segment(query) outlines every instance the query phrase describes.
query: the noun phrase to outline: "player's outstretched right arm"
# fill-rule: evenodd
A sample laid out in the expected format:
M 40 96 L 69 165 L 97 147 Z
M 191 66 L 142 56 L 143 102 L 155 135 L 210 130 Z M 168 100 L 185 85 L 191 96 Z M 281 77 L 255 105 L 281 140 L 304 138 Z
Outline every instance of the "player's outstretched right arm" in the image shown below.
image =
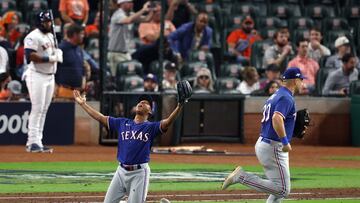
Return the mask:
M 98 121 L 105 126 L 108 126 L 108 116 L 105 116 L 99 112 L 94 109 L 86 103 L 86 100 L 85 95 L 82 96 L 79 91 L 75 90 L 73 92 L 75 101 L 93 118 Z

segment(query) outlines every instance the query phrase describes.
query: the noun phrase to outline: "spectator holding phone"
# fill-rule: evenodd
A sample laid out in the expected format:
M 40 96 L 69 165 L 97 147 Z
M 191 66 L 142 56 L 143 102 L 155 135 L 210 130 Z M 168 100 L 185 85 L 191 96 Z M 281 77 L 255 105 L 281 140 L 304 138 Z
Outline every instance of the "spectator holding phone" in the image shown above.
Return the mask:
M 346 53 L 342 58 L 342 68 L 337 69 L 330 73 L 327 78 L 324 87 L 322 91 L 323 95 L 339 95 L 344 96 L 348 95 L 350 83 L 357 80 L 359 76 L 358 70 L 355 67 L 357 63 L 357 58 L 351 53 Z

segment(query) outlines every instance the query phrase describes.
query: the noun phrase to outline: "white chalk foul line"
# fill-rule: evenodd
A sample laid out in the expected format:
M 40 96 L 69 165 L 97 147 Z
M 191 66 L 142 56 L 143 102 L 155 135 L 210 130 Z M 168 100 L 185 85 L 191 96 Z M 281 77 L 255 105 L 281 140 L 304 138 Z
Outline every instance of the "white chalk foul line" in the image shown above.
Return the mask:
M 171 194 L 148 195 L 149 198 L 153 198 L 172 197 L 211 197 L 215 196 L 220 197 L 232 197 L 237 196 L 241 197 L 248 196 L 252 196 L 267 195 L 264 193 L 252 193 L 230 194 L 226 193 L 220 194 L 212 194 L 208 193 L 210 194 L 175 194 L 171 195 Z M 76 198 L 77 199 L 98 198 L 103 198 L 104 196 L 95 195 L 91 196 L 90 195 L 84 196 L 66 195 L 68 196 L 8 196 L 0 197 L 0 200 L 15 200 L 13 199 L 20 200 L 42 199 L 72 199 Z M 304 195 L 308 195 L 315 194 L 315 193 L 307 192 L 300 192 L 296 193 L 291 193 L 291 195 L 297 195 L 295 196 Z M 360 199 L 360 197 L 349 197 L 346 199 Z M 328 199 L 326 198 L 306 198 L 309 199 Z M 343 198 L 339 198 L 333 197 L 335 198 L 327 198 L 330 199 L 345 199 Z M 328 194 L 326 193 L 316 193 L 318 195 L 324 194 Z

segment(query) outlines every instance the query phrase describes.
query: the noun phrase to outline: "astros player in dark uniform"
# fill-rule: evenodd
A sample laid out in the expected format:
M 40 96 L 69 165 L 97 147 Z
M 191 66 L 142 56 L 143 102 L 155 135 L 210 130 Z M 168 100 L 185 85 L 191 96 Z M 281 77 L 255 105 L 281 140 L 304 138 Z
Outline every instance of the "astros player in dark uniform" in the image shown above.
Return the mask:
M 292 150 L 290 143 L 293 133 L 295 122 L 296 111 L 295 108 L 295 102 L 293 96 L 294 92 L 300 90 L 303 85 L 302 81 L 304 78 L 298 67 L 293 67 L 286 70 L 282 77 L 284 85 L 271 96 L 267 100 L 263 108 L 263 117 L 261 121 L 261 131 L 260 136 L 255 146 L 256 156 L 263 167 L 267 179 L 262 178 L 254 174 L 245 171 L 239 166 L 226 178 L 222 185 L 222 189 L 225 189 L 231 185 L 236 183 L 240 183 L 261 192 L 269 193 L 270 195 L 266 203 L 281 202 L 290 192 L 290 182 L 289 159 L 288 152 Z
M 149 122 L 148 119 L 151 113 L 153 99 L 148 95 L 141 95 L 136 106 L 136 114 L 134 119 L 120 118 L 116 118 L 104 115 L 87 105 L 85 98 L 80 95 L 78 91 L 74 90 L 74 97 L 77 103 L 93 118 L 97 120 L 111 131 L 117 132 L 118 136 L 118 147 L 117 158 L 119 162 L 119 165 L 114 175 L 106 194 L 104 202 L 109 203 L 117 203 L 127 195 L 128 195 L 128 203 L 142 203 L 146 201 L 150 174 L 150 169 L 148 164 L 149 160 L 150 151 L 154 138 L 166 131 L 180 113 L 183 105 L 179 103 L 169 117 L 158 122 Z

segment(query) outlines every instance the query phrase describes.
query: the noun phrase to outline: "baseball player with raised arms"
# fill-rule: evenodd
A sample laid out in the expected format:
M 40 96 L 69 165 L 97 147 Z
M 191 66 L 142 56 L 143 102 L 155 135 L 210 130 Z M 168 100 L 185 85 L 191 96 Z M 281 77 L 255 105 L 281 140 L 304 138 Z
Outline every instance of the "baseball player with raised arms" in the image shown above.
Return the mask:
M 153 141 L 155 137 L 165 132 L 174 121 L 181 111 L 183 105 L 188 98 L 190 98 L 192 90 L 190 84 L 186 81 L 178 82 L 178 89 L 186 89 L 184 94 L 179 94 L 179 103 L 173 112 L 166 118 L 158 122 L 151 122 L 147 120 L 152 113 L 152 105 L 153 101 L 150 95 L 143 95 L 139 97 L 138 102 L 135 108 L 136 114 L 134 119 L 122 118 L 123 117 L 116 118 L 109 116 L 105 116 L 87 105 L 85 97 L 81 96 L 79 92 L 74 89 L 74 97 L 77 103 L 93 118 L 98 121 L 103 125 L 108 127 L 111 132 L 116 132 L 118 136 L 118 143 L 117 158 L 119 165 L 114 175 L 106 194 L 104 202 L 107 203 L 117 203 L 127 195 L 128 197 L 128 203 L 145 203 L 149 185 L 150 169 L 148 163 L 150 159 L 150 152 Z M 179 88 L 179 83 L 186 83 L 183 88 Z
M 293 96 L 294 93 L 302 88 L 304 78 L 299 68 L 293 67 L 286 70 L 283 75 L 282 78 L 284 85 L 271 96 L 267 100 L 263 108 L 263 117 L 261 121 L 261 129 L 260 136 L 255 146 L 256 156 L 263 167 L 267 179 L 262 178 L 252 173 L 246 172 L 239 166 L 226 178 L 222 185 L 222 189 L 225 189 L 231 185 L 236 183 L 240 183 L 261 192 L 264 192 L 270 194 L 266 202 L 269 203 L 277 203 L 289 195 L 290 191 L 290 182 L 289 159 L 288 152 L 292 150 L 290 143 L 293 133 L 295 122 L 296 111 L 295 108 L 295 102 Z
M 52 19 L 49 11 L 41 12 L 37 15 L 37 27 L 25 37 L 24 41 L 25 57 L 27 68 L 23 75 L 23 78 L 26 82 L 31 102 L 31 112 L 29 118 L 28 133 L 28 137 L 26 145 L 26 151 L 31 152 L 53 152 L 52 148 L 43 145 L 42 142 L 44 125 L 47 111 L 53 96 L 55 83 L 54 79 L 54 75 L 56 72 L 58 62 L 62 62 L 63 59 L 61 50 L 56 48 L 53 34 L 51 33 L 52 29 Z

